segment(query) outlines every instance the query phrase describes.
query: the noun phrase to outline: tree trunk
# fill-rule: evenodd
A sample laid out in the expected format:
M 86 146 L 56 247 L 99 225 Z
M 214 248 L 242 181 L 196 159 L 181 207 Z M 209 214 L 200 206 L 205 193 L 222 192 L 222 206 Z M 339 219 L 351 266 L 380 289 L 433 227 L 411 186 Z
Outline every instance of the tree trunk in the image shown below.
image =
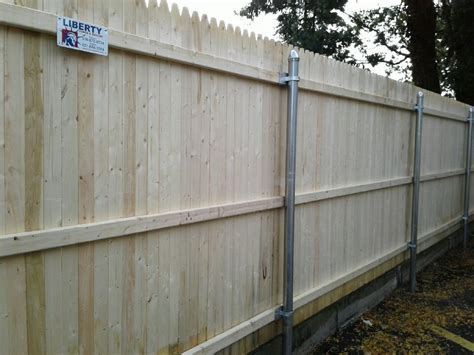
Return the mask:
M 454 82 L 454 88 L 456 99 L 474 106 L 474 46 L 473 42 L 474 36 L 474 4 L 472 0 L 453 0 L 451 7 L 451 22 L 452 30 L 451 34 L 452 44 L 452 49 L 454 53 L 454 64 L 452 70 Z
M 437 67 L 435 42 L 436 28 L 436 13 L 433 0 L 404 0 L 407 12 L 407 23 L 409 38 L 409 47 L 410 57 L 412 64 L 412 71 L 414 84 L 421 87 L 434 92 L 440 93 L 440 81 Z

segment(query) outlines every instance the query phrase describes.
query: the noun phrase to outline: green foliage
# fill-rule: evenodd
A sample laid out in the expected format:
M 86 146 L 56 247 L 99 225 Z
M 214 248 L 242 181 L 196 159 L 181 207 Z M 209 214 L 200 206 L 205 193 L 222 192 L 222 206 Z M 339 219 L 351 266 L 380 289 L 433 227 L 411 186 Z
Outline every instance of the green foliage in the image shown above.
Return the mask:
M 240 10 L 240 15 L 252 19 L 262 13 L 268 13 L 277 14 L 278 25 L 277 32 L 285 42 L 317 53 L 332 57 L 338 60 L 355 63 L 350 53 L 350 48 L 361 44 L 357 28 L 344 20 L 341 15 L 348 0 L 252 0 L 249 5 Z
M 382 63 L 387 65 L 386 75 L 391 75 L 393 72 L 404 73 L 405 79 L 410 80 L 410 71 L 409 60 L 410 54 L 408 50 L 408 34 L 407 30 L 405 6 L 401 4 L 396 6 L 378 8 L 373 10 L 359 11 L 349 17 L 355 25 L 359 33 L 365 32 L 372 40 L 370 44 L 363 40 L 358 49 L 366 60 L 361 62 L 362 65 L 367 64 L 374 67 Z

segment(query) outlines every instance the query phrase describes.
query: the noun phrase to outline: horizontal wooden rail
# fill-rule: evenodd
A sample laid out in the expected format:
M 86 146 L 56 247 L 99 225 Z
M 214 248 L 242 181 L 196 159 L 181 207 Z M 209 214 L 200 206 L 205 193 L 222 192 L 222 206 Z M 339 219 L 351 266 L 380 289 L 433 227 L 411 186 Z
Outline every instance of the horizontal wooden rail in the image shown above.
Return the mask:
M 115 30 L 109 28 L 109 46 L 116 49 L 172 61 L 205 69 L 226 73 L 272 84 L 278 84 L 279 73 L 272 71 L 187 49 L 136 35 Z M 0 3 L 0 25 L 15 27 L 53 35 L 56 35 L 56 15 L 42 11 L 4 3 Z M 414 111 L 414 103 L 409 103 L 376 95 L 356 91 L 335 86 L 302 79 L 299 85 L 301 89 L 336 97 L 368 103 L 410 111 Z M 424 114 L 459 121 L 466 121 L 468 107 L 466 105 L 466 115 L 462 116 L 444 112 L 426 107 Z
M 391 179 L 356 185 L 333 188 L 319 191 L 297 194 L 296 199 L 296 204 L 302 204 L 315 202 L 328 199 L 347 196 L 367 192 L 407 185 L 412 183 L 412 177 L 400 177 L 402 178 Z M 465 169 L 459 169 L 453 171 L 437 173 L 432 173 L 421 176 L 421 182 L 426 182 L 434 180 L 438 180 L 456 176 L 465 175 Z
M 183 353 L 184 355 L 214 353 L 223 349 L 251 334 L 275 320 L 275 311 L 280 307 L 276 306 L 259 314 L 196 346 Z M 356 269 L 340 276 L 336 279 L 309 290 L 299 295 L 294 298 L 294 306 L 295 310 L 304 306 L 324 295 L 336 289 L 351 280 L 368 272 L 387 261 L 401 254 L 407 253 L 407 244 L 404 243 L 391 251 Z M 461 215 L 431 231 L 426 233 L 419 238 L 419 252 L 425 250 L 430 246 L 441 240 L 459 228 L 461 220 Z M 402 258 L 406 261 L 408 253 Z M 472 220 L 472 211 L 470 214 L 470 220 Z
M 448 113 L 438 110 L 427 107 L 425 107 L 423 112 L 425 116 L 431 116 L 443 119 L 448 119 L 457 121 L 460 123 L 467 123 L 467 119 L 468 113 L 467 115 L 468 110 L 468 106 L 466 104 L 466 115 L 464 116 Z
M 130 217 L 92 223 L 34 231 L 16 233 L 0 236 L 0 257 L 54 248 L 123 236 L 208 221 L 242 215 L 266 211 L 283 207 L 285 199 L 281 196 L 260 199 L 172 212 Z M 362 193 L 411 184 L 412 177 L 398 178 L 350 186 L 346 186 L 299 194 L 296 197 L 296 205 L 304 204 Z M 464 169 L 449 172 L 430 174 L 422 177 L 422 181 L 429 181 L 464 174 Z
M 310 203 L 323 200 L 340 197 L 372 191 L 405 185 L 411 183 L 413 177 L 403 177 L 401 178 L 393 179 L 350 186 L 333 188 L 319 191 L 300 194 L 296 195 L 296 204 L 301 204 Z
M 443 179 L 451 177 L 463 175 L 466 173 L 466 169 L 459 169 L 453 171 L 438 173 L 434 173 L 426 174 L 420 177 L 421 182 L 425 182 L 435 180 Z
M 414 111 L 414 103 L 410 103 L 385 97 L 356 91 L 335 86 L 302 79 L 299 84 L 300 89 L 336 97 L 384 106 L 407 111 Z M 462 116 L 448 113 L 427 107 L 424 110 L 425 115 L 428 115 L 440 118 L 454 120 L 460 122 L 466 122 L 468 108 L 466 107 L 466 116 Z
M 240 215 L 279 208 L 283 206 L 283 197 L 273 197 L 264 199 L 193 209 L 151 215 L 139 216 L 73 226 L 13 234 L 0 237 L 0 257 L 81 243 L 106 239 L 173 227 Z

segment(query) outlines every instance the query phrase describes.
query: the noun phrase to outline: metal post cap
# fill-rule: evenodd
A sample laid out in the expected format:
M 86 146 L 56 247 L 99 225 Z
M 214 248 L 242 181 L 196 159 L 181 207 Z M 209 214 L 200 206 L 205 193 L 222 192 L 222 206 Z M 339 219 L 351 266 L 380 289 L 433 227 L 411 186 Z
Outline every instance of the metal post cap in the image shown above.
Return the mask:
M 424 93 L 421 91 L 420 90 L 417 94 L 418 97 L 423 98 L 424 97 Z
M 289 61 L 299 61 L 299 56 L 297 51 L 293 49 L 293 50 L 290 51 L 288 58 Z

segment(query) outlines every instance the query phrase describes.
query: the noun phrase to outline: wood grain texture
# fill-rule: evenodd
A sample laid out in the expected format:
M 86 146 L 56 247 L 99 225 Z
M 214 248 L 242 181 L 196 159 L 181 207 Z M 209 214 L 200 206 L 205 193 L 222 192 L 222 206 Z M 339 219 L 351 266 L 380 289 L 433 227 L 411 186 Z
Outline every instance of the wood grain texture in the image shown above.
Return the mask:
M 162 1 L 113 0 L 0 2 L 0 342 L 7 353 L 168 353 L 217 351 L 226 346 L 229 353 L 248 352 L 280 331 L 272 316 L 282 297 L 282 257 L 286 120 L 286 88 L 277 85 L 278 72 L 286 71 L 288 46 Z M 409 233 L 416 86 L 396 82 L 300 49 L 300 90 L 298 114 L 295 287 L 298 322 L 404 260 Z M 420 228 L 420 250 L 440 240 L 459 225 L 462 205 L 467 105 L 427 92 L 423 135 Z M 110 28 L 110 56 L 101 57 L 57 47 L 54 40 L 56 15 L 78 18 Z

